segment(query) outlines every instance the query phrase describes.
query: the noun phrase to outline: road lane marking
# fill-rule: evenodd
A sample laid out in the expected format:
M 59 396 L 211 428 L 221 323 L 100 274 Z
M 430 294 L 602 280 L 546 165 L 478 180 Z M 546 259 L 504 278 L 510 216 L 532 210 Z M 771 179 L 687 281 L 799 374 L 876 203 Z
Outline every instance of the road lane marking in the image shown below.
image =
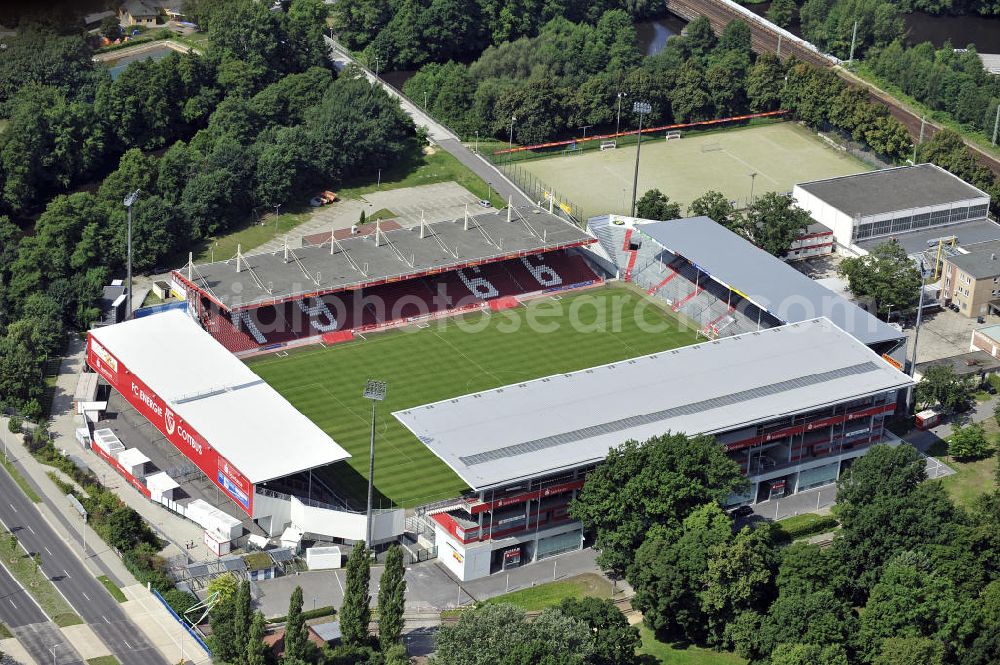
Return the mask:
M 54 556 L 51 551 L 46 547 L 48 546 L 44 546 L 45 551 L 51 556 Z
M 107 618 L 106 616 L 102 615 L 102 618 L 106 623 L 110 625 L 111 623 Z
M 71 579 L 71 577 L 68 572 L 64 568 L 64 572 L 67 579 Z
M 37 535 L 36 533 L 30 525 L 26 525 L 26 526 L 33 535 Z
M 85 599 L 86 598 L 88 601 L 92 601 L 91 600 L 88 595 L 84 592 L 81 591 L 81 593 Z
M 14 608 L 16 610 L 18 609 L 16 604 L 13 601 L 13 600 L 8 599 L 9 602 Z
M 129 649 L 133 649 L 133 648 L 127 641 L 123 640 L 123 642 Z
M 11 508 L 13 512 L 17 512 L 16 508 L 14 507 L 12 503 L 9 503 L 9 505 Z

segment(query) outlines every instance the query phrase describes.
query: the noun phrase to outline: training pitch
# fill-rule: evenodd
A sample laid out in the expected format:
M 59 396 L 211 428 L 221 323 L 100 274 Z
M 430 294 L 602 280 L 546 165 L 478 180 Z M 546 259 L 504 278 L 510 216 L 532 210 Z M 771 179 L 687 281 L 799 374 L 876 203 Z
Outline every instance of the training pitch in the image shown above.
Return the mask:
M 695 343 L 695 332 L 681 324 L 672 312 L 665 311 L 630 287 L 611 285 L 554 298 L 535 300 L 524 306 L 498 313 L 477 313 L 431 322 L 429 327 L 386 332 L 330 348 L 309 347 L 282 358 L 268 355 L 248 362 L 252 369 L 350 453 L 350 461 L 318 471 L 331 488 L 364 504 L 368 471 L 371 403 L 361 396 L 367 378 L 376 378 L 388 381 L 388 398 L 378 406 L 375 483 L 382 507 L 392 504 L 409 507 L 459 495 L 466 485 L 390 414 L 394 411 L 517 382 L 580 369 Z M 659 326 L 660 332 L 649 332 L 645 325 Z
M 782 122 L 768 125 L 732 129 L 667 141 L 662 133 L 642 137 L 637 198 L 654 187 L 681 204 L 685 214 L 688 203 L 710 190 L 719 191 L 742 207 L 750 197 L 751 173 L 755 173 L 754 195 L 770 191 L 790 192 L 796 183 L 872 170 L 862 162 L 826 144 L 812 132 L 796 123 Z M 596 150 L 517 162 L 514 167 L 526 171 L 577 206 L 585 217 L 611 213 L 628 214 L 631 203 L 636 148 L 633 144 L 610 150 Z

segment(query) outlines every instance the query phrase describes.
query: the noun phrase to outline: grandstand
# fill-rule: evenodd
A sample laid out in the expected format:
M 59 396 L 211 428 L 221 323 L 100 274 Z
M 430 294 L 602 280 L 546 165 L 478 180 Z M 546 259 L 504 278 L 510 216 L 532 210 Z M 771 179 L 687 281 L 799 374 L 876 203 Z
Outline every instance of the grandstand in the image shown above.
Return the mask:
M 270 253 L 237 256 L 229 260 L 199 265 L 192 264 L 173 273 L 174 289 L 184 295 L 201 324 L 227 348 L 238 354 L 313 340 L 340 341 L 353 335 L 430 317 L 483 307 L 501 308 L 529 294 L 592 284 L 601 281 L 576 249 L 594 242 L 593 238 L 555 214 L 536 208 L 508 208 L 504 211 L 486 213 L 453 220 L 338 239 L 333 232 L 327 241 Z
M 731 336 L 809 319 L 815 316 L 825 316 L 877 352 L 897 363 L 904 362 L 905 338 L 902 333 L 825 288 L 782 261 L 763 251 L 705 216 L 660 222 L 609 215 L 588 220 L 588 226 L 599 241 L 600 250 L 617 269 L 623 280 L 632 282 L 646 290 L 647 295 L 665 302 L 675 311 L 687 318 L 706 336 L 712 338 Z

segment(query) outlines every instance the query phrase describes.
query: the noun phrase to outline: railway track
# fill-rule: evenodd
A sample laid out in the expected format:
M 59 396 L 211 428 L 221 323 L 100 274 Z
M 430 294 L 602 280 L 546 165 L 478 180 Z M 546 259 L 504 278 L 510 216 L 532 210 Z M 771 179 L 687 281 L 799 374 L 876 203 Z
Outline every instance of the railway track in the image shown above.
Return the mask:
M 838 66 L 835 60 L 813 50 L 794 40 L 785 37 L 766 21 L 755 16 L 749 16 L 723 0 L 667 0 L 666 6 L 669 11 L 689 21 L 701 16 L 706 16 L 716 33 L 720 33 L 729 22 L 737 18 L 747 22 L 751 30 L 751 46 L 755 51 L 776 53 L 783 57 L 794 56 L 799 60 L 818 67 L 832 68 L 847 84 L 865 89 L 871 102 L 884 106 L 907 130 L 912 138 L 919 140 L 923 124 L 923 141 L 928 139 L 943 128 L 929 121 L 923 121 L 919 115 L 903 106 L 896 100 Z M 990 169 L 996 176 L 1000 177 L 1000 160 L 966 140 L 967 147 L 972 151 L 978 162 Z

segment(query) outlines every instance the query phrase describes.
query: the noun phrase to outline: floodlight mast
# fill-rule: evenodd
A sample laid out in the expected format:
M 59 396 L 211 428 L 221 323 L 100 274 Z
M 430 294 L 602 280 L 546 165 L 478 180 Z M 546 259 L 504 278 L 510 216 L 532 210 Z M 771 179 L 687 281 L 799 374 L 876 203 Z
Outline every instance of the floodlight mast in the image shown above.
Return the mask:
M 132 209 L 140 194 L 140 190 L 137 189 L 127 195 L 123 202 L 128 211 L 127 236 L 127 266 L 126 299 L 126 309 L 125 320 L 131 319 L 132 313 Z
M 363 397 L 371 400 L 372 404 L 371 434 L 370 443 L 370 458 L 368 484 L 366 546 L 372 549 L 373 541 L 373 481 L 374 473 L 375 451 L 376 412 L 377 402 L 385 400 L 388 384 L 384 381 L 371 379 L 367 381 L 364 391 Z
M 644 115 L 651 113 L 651 106 L 648 102 L 636 101 L 633 106 L 633 112 L 639 116 L 639 124 L 637 136 L 637 149 L 634 176 L 632 202 L 630 216 L 634 218 L 636 213 L 636 208 L 637 186 L 639 171 L 639 159 L 641 147 L 642 121 Z

